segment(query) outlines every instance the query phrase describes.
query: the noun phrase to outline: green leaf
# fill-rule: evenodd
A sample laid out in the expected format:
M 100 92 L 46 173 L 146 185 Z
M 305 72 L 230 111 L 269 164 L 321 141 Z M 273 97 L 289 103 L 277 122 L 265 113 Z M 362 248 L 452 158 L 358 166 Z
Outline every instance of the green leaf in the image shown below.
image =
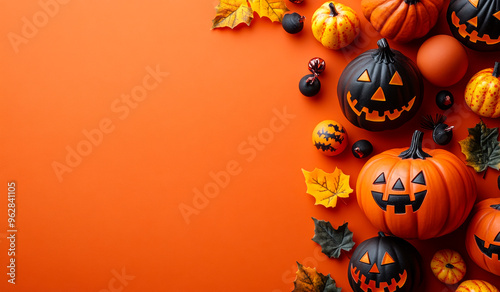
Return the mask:
M 341 288 L 336 287 L 336 284 L 329 274 L 326 276 L 321 273 L 317 272 L 316 268 L 305 267 L 297 261 L 298 269 L 296 273 L 296 278 L 294 282 L 294 290 L 291 292 L 341 292 Z
M 347 222 L 340 226 L 336 229 L 333 228 L 330 222 L 319 220 L 312 218 L 315 224 L 315 234 L 312 240 L 317 243 L 322 247 L 322 252 L 326 255 L 331 258 L 340 258 L 341 250 L 350 251 L 356 243 L 353 240 L 353 234 L 348 228 L 348 224 Z
M 498 134 L 499 136 L 498 128 L 488 128 L 482 120 L 473 128 L 468 128 L 469 136 L 463 140 L 459 141 L 462 153 L 466 156 L 466 164 L 472 167 L 477 172 L 486 171 L 488 167 L 498 170 L 500 169 L 500 144 L 498 140 Z

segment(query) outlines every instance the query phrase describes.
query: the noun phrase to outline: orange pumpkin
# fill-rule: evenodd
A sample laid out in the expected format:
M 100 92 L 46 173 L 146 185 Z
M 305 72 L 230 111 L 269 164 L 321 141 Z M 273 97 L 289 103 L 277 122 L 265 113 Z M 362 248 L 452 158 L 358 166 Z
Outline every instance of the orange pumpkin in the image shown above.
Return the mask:
M 464 222 L 471 210 L 476 197 L 476 186 L 474 177 L 465 164 L 451 152 L 441 149 L 422 149 L 423 132 L 415 131 L 410 148 L 406 149 L 392 149 L 372 157 L 363 167 L 358 176 L 356 190 L 358 204 L 371 223 L 379 230 L 400 237 L 410 239 L 427 239 L 442 236 L 455 230 Z
M 472 77 L 466 86 L 465 97 L 466 104 L 470 107 L 473 112 L 481 116 L 492 118 L 500 117 L 500 62 L 495 62 L 494 68 L 488 68 L 480 71 Z
M 500 263 L 499 259 L 500 255 L 500 198 L 492 198 L 481 201 L 475 205 L 473 213 L 474 214 L 469 224 L 466 235 L 466 248 L 471 259 L 479 266 L 485 270 L 490 272 L 496 275 L 500 275 Z
M 352 43 L 360 32 L 360 21 L 355 11 L 351 8 L 345 5 L 331 1 L 325 3 L 319 8 L 315 12 L 312 17 L 312 31 L 315 38 L 324 46 L 330 49 L 338 50 Z
M 344 151 L 348 143 L 347 137 L 347 133 L 344 127 L 339 123 L 333 120 L 324 120 L 317 125 L 314 129 L 312 135 L 312 141 L 315 148 L 322 153 L 328 156 L 334 156 L 339 154 Z
M 464 276 L 466 272 L 466 265 L 463 259 L 460 254 L 456 251 L 448 249 L 444 249 L 436 252 L 433 257 L 431 261 L 431 268 L 433 273 L 438 279 L 440 281 L 446 284 L 450 285 L 458 283 Z
M 411 40 L 425 36 L 436 23 L 440 12 L 443 6 L 443 0 L 361 0 L 363 14 L 366 18 L 379 33 L 383 37 L 399 42 L 407 42 Z
M 489 283 L 485 281 L 481 280 L 468 280 L 463 282 L 459 285 L 455 291 L 456 292 L 499 292 L 499 291 L 496 287 Z

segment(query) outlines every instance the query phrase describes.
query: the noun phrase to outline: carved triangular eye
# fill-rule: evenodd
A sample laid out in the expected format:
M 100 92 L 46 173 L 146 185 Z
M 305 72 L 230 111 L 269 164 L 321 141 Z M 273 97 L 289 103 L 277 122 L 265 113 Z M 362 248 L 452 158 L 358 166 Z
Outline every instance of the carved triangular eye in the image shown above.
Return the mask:
M 369 258 L 368 251 L 361 257 L 360 262 L 367 264 L 370 264 L 370 260 Z
M 422 185 L 426 185 L 425 177 L 424 176 L 422 171 L 420 171 L 411 182 L 413 183 Z
M 384 255 L 383 259 L 381 263 L 381 265 L 385 265 L 390 264 L 395 262 L 393 258 L 386 252 Z
M 395 85 L 402 86 L 403 84 L 402 78 L 401 78 L 400 74 L 396 71 L 393 76 L 389 83 L 391 85 Z
M 371 80 L 367 70 L 366 70 L 358 77 L 357 81 L 364 82 L 371 82 Z
M 386 184 L 385 176 L 383 172 L 382 172 L 376 179 L 373 184 Z
M 467 22 L 475 27 L 477 27 L 478 16 L 477 18 L 477 16 L 473 18 L 467 21 Z
M 477 8 L 479 0 L 469 0 L 469 1 L 473 6 Z
M 495 238 L 494 241 L 496 242 L 500 242 L 500 231 Z
M 405 188 L 400 178 L 398 178 L 398 179 L 392 188 L 392 190 L 400 191 L 404 191 L 405 189 Z
M 492 15 L 499 20 L 500 20 L 500 11 L 499 11 L 495 13 Z
M 371 100 L 378 101 L 386 101 L 385 95 L 383 91 L 382 87 L 379 87 L 373 95 L 372 94 Z

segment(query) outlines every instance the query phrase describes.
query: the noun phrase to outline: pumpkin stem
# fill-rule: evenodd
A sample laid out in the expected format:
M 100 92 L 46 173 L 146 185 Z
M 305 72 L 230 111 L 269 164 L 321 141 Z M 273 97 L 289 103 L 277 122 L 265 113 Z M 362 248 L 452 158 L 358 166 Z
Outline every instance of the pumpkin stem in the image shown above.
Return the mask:
M 492 75 L 497 78 L 500 77 L 500 62 L 495 62 L 494 69 Z
M 330 15 L 331 17 L 335 17 L 339 14 L 336 9 L 333 2 L 330 2 L 329 4 L 330 12 L 331 10 Z
M 377 41 L 378 49 L 372 56 L 378 62 L 389 63 L 393 63 L 395 62 L 394 57 L 395 55 L 391 48 L 390 48 L 388 43 L 386 39 L 384 38 L 381 39 Z
M 444 266 L 447 268 L 452 269 L 454 268 L 454 265 L 450 263 L 448 263 Z
M 421 159 L 425 160 L 426 157 L 433 157 L 427 153 L 423 151 L 422 146 L 423 136 L 423 132 L 416 130 L 413 135 L 411 143 L 410 148 L 402 152 L 398 157 L 402 158 L 403 159 L 410 159 L 408 158 L 417 159 Z

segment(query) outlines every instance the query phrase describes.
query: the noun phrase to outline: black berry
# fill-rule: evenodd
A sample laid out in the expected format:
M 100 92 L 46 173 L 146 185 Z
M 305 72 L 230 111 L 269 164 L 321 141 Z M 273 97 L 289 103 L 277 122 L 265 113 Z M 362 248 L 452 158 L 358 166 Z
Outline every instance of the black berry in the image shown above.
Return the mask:
M 321 86 L 321 84 L 318 78 L 313 74 L 308 74 L 301 79 L 299 83 L 299 89 L 302 94 L 309 97 L 316 95 L 320 90 Z
M 283 17 L 282 21 L 282 25 L 285 31 L 291 34 L 295 34 L 299 32 L 303 29 L 304 25 L 304 21 L 305 17 L 300 15 L 299 14 L 294 12 L 294 13 L 287 14 Z
M 442 110 L 446 110 L 450 108 L 454 103 L 454 98 L 450 91 L 445 90 L 441 90 L 443 91 L 438 92 L 436 96 L 436 103 L 438 107 Z
M 452 128 L 454 127 L 451 127 L 443 123 L 441 123 L 436 126 L 433 131 L 432 135 L 434 140 L 436 144 L 440 145 L 444 145 L 448 144 L 451 140 L 453 136 L 453 133 Z
M 451 140 L 453 136 L 453 131 L 454 126 L 450 126 L 444 123 L 446 119 L 446 117 L 440 114 L 436 114 L 435 117 L 428 115 L 424 117 L 421 123 L 422 128 L 427 129 L 433 131 L 432 136 L 435 143 L 439 145 L 444 145 L 448 144 Z
M 359 140 L 353 144 L 351 148 L 354 157 L 359 158 L 364 158 L 370 155 L 373 151 L 373 147 L 371 143 L 369 141 L 365 140 Z

